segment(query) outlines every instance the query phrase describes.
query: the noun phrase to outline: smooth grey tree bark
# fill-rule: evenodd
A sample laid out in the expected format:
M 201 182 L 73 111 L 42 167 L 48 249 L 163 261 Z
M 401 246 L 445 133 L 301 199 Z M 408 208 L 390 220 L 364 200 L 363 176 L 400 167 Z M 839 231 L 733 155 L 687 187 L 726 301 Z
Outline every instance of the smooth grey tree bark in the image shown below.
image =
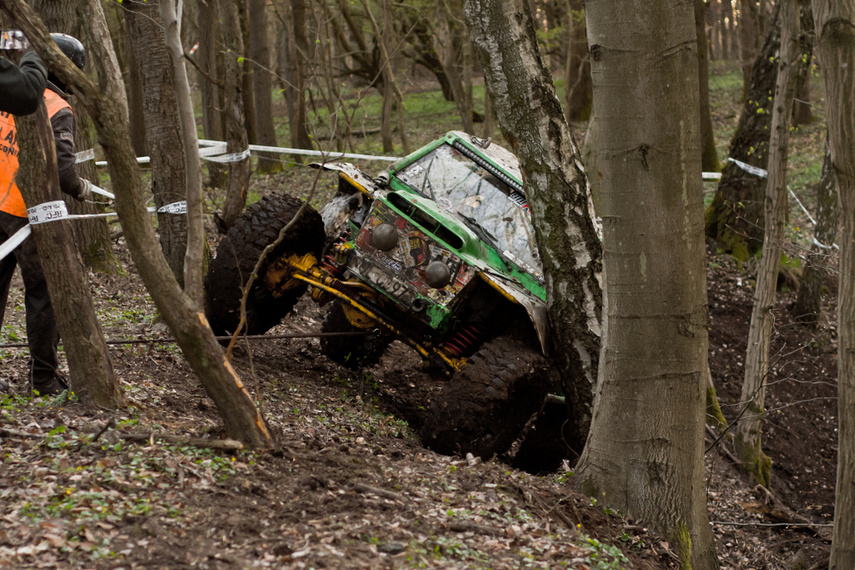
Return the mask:
M 573 478 L 578 487 L 601 502 L 653 527 L 665 537 L 680 559 L 680 568 L 704 570 L 718 568 L 707 512 L 703 462 L 708 338 L 699 115 L 698 59 L 692 0 L 637 2 L 630 0 L 588 0 L 585 5 L 594 90 L 594 114 L 598 130 L 593 149 L 596 167 L 588 176 L 600 179 L 603 223 L 604 273 L 604 341 L 595 407 L 589 438 Z
M 466 0 L 464 12 L 503 134 L 519 158 L 539 249 L 543 262 L 555 362 L 559 367 L 570 411 L 572 437 L 570 443 L 576 452 L 580 452 L 590 424 L 593 393 L 598 368 L 601 333 L 601 286 L 602 252 L 593 206 L 579 151 L 573 139 L 552 83 L 551 75 L 542 61 L 527 0 Z

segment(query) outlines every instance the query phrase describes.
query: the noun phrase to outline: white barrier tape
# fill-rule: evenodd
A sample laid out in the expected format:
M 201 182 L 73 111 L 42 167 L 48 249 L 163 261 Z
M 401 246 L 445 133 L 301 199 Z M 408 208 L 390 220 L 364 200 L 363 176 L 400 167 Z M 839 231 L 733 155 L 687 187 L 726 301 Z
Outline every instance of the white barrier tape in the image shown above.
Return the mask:
M 118 216 L 116 212 L 109 212 L 97 214 L 68 214 L 65 202 L 61 201 L 55 201 L 41 204 L 27 210 L 29 223 L 14 234 L 7 240 L 0 244 L 0 261 L 12 253 L 32 232 L 32 225 L 65 219 L 65 220 L 89 218 L 97 218 Z M 177 214 L 186 214 L 187 210 L 186 200 L 165 205 L 160 208 L 150 207 L 146 209 L 150 212 Z M 93 191 L 98 190 L 105 195 L 114 198 L 112 194 L 101 189 L 93 186 Z
M 730 157 L 729 156 L 728 161 L 732 162 L 745 171 L 751 174 L 753 174 L 759 177 L 764 178 L 768 177 L 768 173 L 766 170 L 756 167 Z
M 325 160 L 330 161 L 343 159 L 372 160 L 392 162 L 398 161 L 400 157 L 381 156 L 352 153 L 329 152 L 304 149 L 274 147 L 250 144 L 249 147 L 252 151 L 311 156 L 323 157 Z
M 705 180 L 720 180 L 721 178 L 721 173 L 717 172 L 702 172 L 702 179 Z
M 728 160 L 734 163 L 739 167 L 746 171 L 759 177 L 765 178 L 769 175 L 767 171 L 747 164 L 738 160 L 729 157 Z M 792 189 L 788 186 L 787 188 L 790 194 L 807 217 L 812 224 L 816 226 L 817 222 L 799 199 Z M 823 249 L 839 249 L 838 245 L 833 243 L 830 247 L 820 243 L 814 236 L 812 244 Z
M 239 162 L 248 159 L 251 154 L 251 150 L 248 148 L 239 153 L 234 153 L 217 156 L 200 155 L 200 157 L 206 160 L 218 163 L 228 163 Z
M 732 158 L 728 158 L 728 160 L 734 163 L 739 167 L 749 173 L 763 178 L 767 178 L 768 174 L 767 170 L 761 169 Z M 790 194 L 808 218 L 813 225 L 816 225 L 816 221 L 802 203 L 789 186 L 787 188 Z
M 94 184 L 91 186 L 91 190 L 93 193 L 101 195 L 111 199 L 115 199 L 115 195 L 101 188 L 94 185 Z
M 31 226 L 28 224 L 20 229 L 5 242 L 0 245 L 0 260 L 2 260 L 18 247 L 31 233 Z
M 397 161 L 399 157 L 382 156 L 353 153 L 330 152 L 282 147 L 276 147 L 250 144 L 248 151 L 239 154 L 242 158 L 232 159 L 228 158 L 238 155 L 226 155 L 222 157 L 212 156 L 224 153 L 226 149 L 226 143 L 222 141 L 199 139 L 198 143 L 200 147 L 199 152 L 200 157 L 210 161 L 226 163 L 245 159 L 244 154 L 250 151 L 321 157 L 328 161 L 345 159 L 370 160 L 393 162 Z M 137 162 L 141 164 L 150 163 L 150 157 L 138 157 Z M 106 166 L 108 161 L 97 161 L 95 166 Z
M 156 210 L 159 213 L 182 214 L 187 214 L 187 201 L 180 201 L 169 204 L 165 205 Z
M 52 221 L 64 219 L 68 217 L 68 213 L 65 201 L 59 200 L 58 201 L 46 202 L 27 209 L 28 218 L 31 225 L 35 225 Z
M 95 159 L 95 153 L 94 148 L 93 148 L 75 153 L 75 162 L 80 163 Z

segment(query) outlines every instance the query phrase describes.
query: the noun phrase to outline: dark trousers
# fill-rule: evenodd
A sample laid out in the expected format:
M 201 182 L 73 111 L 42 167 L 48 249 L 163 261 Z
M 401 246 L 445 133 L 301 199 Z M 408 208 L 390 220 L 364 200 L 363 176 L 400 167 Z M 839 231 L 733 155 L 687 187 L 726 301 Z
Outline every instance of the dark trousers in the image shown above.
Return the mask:
M 54 313 L 51 303 L 44 274 L 36 248 L 35 240 L 31 235 L 9 255 L 0 261 L 0 326 L 2 326 L 10 286 L 16 266 L 20 266 L 25 289 L 26 329 L 30 354 L 29 367 L 30 371 L 29 380 L 36 386 L 50 381 L 57 373 L 58 367 L 57 348 L 59 336 Z M 16 232 L 28 223 L 28 219 L 0 212 L 0 243 L 4 242 Z

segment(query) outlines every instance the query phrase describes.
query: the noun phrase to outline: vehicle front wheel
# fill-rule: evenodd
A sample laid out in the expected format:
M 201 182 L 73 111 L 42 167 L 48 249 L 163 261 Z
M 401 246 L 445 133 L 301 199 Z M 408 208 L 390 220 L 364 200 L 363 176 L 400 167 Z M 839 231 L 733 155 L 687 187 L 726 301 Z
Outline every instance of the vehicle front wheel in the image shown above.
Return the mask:
M 240 320 L 240 306 L 243 290 L 263 250 L 277 240 L 280 230 L 290 222 L 304 202 L 298 198 L 285 194 L 270 194 L 246 208 L 220 243 L 205 280 L 206 302 L 206 315 L 215 334 L 233 333 Z M 265 283 L 264 276 L 273 261 L 285 255 L 311 253 L 319 258 L 325 239 L 323 224 L 319 214 L 307 205 L 301 215 L 286 233 L 282 242 L 269 254 L 265 263 L 259 270 L 246 304 L 246 326 L 244 330 L 248 334 L 262 334 L 280 322 L 293 308 L 306 289 L 305 284 L 274 294 L 269 283 Z
M 321 326 L 321 332 L 327 333 L 371 332 L 362 336 L 329 336 L 321 337 L 320 342 L 321 352 L 335 362 L 350 369 L 354 370 L 375 364 L 379 361 L 393 339 L 391 335 L 371 329 L 377 327 L 361 328 L 351 323 L 346 314 L 346 309 L 342 301 L 336 300 L 330 304 L 330 308 Z
M 434 402 L 421 431 L 421 440 L 426 447 L 443 454 L 471 454 L 487 459 L 508 449 L 534 414 L 541 409 L 549 389 L 548 361 L 538 351 L 523 345 L 511 337 L 500 337 L 487 343 L 469 359 L 466 365 L 453 376 Z

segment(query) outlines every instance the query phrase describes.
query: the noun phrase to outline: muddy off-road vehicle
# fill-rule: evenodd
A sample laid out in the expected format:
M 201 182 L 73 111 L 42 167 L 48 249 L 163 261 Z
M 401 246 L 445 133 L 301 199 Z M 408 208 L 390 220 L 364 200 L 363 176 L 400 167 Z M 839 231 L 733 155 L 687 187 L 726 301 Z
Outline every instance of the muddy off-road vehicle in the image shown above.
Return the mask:
M 517 159 L 502 147 L 460 132 L 452 132 L 400 160 L 374 179 L 347 163 L 324 164 L 321 168 L 338 172 L 338 193 L 318 212 L 307 206 L 258 272 L 246 306 L 246 333 L 261 334 L 279 323 L 309 288 L 313 300 L 329 307 L 320 331 L 327 333 L 364 331 L 367 335 L 321 336 L 321 351 L 339 364 L 353 368 L 376 363 L 392 340 L 398 339 L 418 351 L 433 372 L 448 376 L 448 383 L 433 404 L 420 433 L 426 446 L 444 453 L 472 453 L 485 458 L 508 449 L 530 419 L 542 408 L 552 381 L 544 354 L 547 334 L 545 290 L 528 207 Z M 241 290 L 263 249 L 273 242 L 303 204 L 299 198 L 274 193 L 247 208 L 220 243 L 206 279 L 208 320 L 217 334 L 234 331 L 238 324 Z

